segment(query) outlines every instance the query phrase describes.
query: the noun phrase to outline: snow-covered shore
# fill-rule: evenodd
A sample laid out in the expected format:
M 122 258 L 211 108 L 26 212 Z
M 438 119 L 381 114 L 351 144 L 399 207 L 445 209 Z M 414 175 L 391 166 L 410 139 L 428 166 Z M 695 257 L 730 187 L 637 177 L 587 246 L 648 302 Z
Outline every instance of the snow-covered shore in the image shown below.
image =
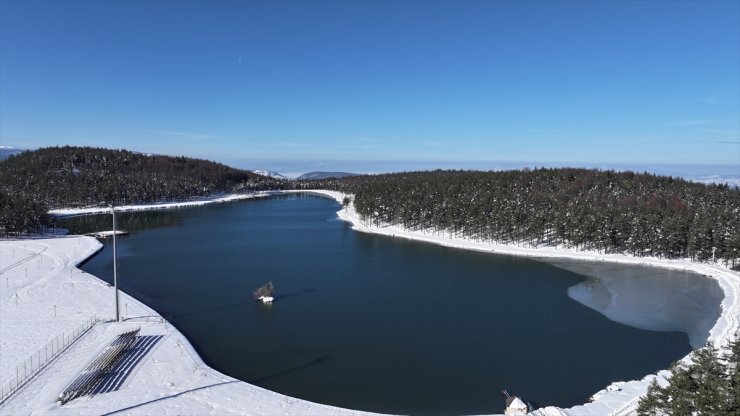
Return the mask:
M 247 199 L 262 198 L 272 196 L 280 193 L 280 191 L 260 191 L 260 192 L 237 194 L 228 194 L 206 198 L 201 198 L 188 201 L 155 203 L 149 204 L 115 206 L 117 212 L 150 210 L 178 208 L 183 207 L 199 206 L 208 204 L 228 202 Z M 58 216 L 66 216 L 96 214 L 110 212 L 110 208 L 103 206 L 94 206 L 96 207 L 52 209 L 48 213 Z
M 0 375 L 3 382 L 16 374 L 16 367 L 52 339 L 75 328 L 95 314 L 109 321 L 97 325 L 20 391 L 0 406 L 0 414 L 298 414 L 344 415 L 360 412 L 313 403 L 275 393 L 226 376 L 206 366 L 182 334 L 144 304 L 123 293 L 121 297 L 121 307 L 125 320 L 119 323 L 111 322 L 113 289 L 106 283 L 77 269 L 76 265 L 99 250 L 101 244 L 91 237 L 68 236 L 42 239 L 0 240 L 0 284 L 0 363 Z M 362 223 L 351 203 L 336 214 L 358 231 L 411 239 L 452 247 L 519 256 L 561 258 L 649 265 L 694 271 L 716 279 L 726 295 L 722 303 L 722 314 L 710 332 L 710 341 L 721 346 L 734 337 L 740 327 L 740 274 L 716 265 L 620 255 L 611 255 L 557 248 L 529 248 L 478 242 L 405 230 L 397 227 L 376 227 Z M 55 402 L 59 392 L 88 362 L 118 334 L 140 326 L 142 335 L 163 336 L 151 351 L 137 366 L 120 391 L 77 399 L 62 407 Z M 653 376 L 647 376 L 642 380 L 616 384 L 598 393 L 595 402 L 567 409 L 549 408 L 539 410 L 539 414 L 556 415 L 588 415 L 631 414 Z M 178 207 L 273 195 L 281 192 L 220 197 L 207 200 L 145 206 L 115 207 L 119 211 Z M 57 216 L 107 212 L 106 207 L 95 210 L 56 210 Z M 330 191 L 308 191 L 342 203 L 346 195 Z

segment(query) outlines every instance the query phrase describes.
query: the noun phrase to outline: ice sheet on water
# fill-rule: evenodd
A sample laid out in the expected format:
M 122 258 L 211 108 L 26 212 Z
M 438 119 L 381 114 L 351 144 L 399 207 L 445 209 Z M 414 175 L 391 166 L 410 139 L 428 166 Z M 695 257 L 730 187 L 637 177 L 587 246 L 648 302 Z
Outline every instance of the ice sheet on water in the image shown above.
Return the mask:
M 694 273 L 653 267 L 590 262 L 580 262 L 565 260 L 552 260 L 553 265 L 589 277 L 584 281 L 567 289 L 569 296 L 580 303 L 601 313 L 611 320 L 641 329 L 660 331 L 681 331 L 687 333 L 692 348 L 698 348 L 705 345 L 711 329 L 720 315 L 724 294 L 717 281 Z

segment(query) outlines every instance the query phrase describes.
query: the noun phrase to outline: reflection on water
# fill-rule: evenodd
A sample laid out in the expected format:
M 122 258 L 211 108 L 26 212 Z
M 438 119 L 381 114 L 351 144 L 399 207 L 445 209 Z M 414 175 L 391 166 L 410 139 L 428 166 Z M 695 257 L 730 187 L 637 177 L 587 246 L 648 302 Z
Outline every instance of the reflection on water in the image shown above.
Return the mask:
M 567 291 L 571 298 L 601 313 L 613 321 L 643 329 L 661 331 L 681 331 L 688 334 L 690 343 L 693 348 L 699 348 L 705 345 L 710 331 L 721 312 L 721 302 L 724 297 L 724 293 L 715 280 L 689 272 L 628 265 L 561 260 L 548 262 L 558 267 L 590 277 L 585 281 L 571 287 Z M 670 279 L 671 283 L 666 285 L 666 279 Z
M 157 210 L 147 211 L 145 214 L 140 212 L 117 212 L 116 217 L 117 227 L 131 232 L 140 230 L 174 226 L 179 224 L 177 210 Z M 63 227 L 68 228 L 71 234 L 87 234 L 112 229 L 112 216 L 109 212 L 105 214 L 98 214 L 64 217 L 60 223 Z

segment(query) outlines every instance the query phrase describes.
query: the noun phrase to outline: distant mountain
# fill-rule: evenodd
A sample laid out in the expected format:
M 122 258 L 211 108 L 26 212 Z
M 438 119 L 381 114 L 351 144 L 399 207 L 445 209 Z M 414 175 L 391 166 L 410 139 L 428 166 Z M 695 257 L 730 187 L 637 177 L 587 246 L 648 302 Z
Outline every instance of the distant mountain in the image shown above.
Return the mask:
M 271 178 L 278 179 L 288 180 L 292 180 L 293 179 L 286 176 L 276 172 L 267 170 L 262 170 L 258 169 L 256 170 L 252 170 L 251 172 L 255 174 Z
M 0 160 L 4 160 L 13 155 L 16 155 L 21 153 L 25 151 L 25 149 L 19 149 L 11 147 L 5 146 L 0 146 Z
M 310 172 L 302 175 L 296 178 L 300 180 L 305 179 L 317 180 L 331 178 L 341 178 L 357 176 L 363 176 L 360 174 L 344 172 Z

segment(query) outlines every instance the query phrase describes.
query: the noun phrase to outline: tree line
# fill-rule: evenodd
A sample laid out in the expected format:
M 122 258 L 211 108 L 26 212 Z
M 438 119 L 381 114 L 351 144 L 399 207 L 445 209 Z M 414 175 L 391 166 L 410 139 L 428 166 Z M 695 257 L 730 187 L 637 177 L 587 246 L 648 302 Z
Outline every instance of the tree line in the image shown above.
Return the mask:
M 55 218 L 48 213 L 48 209 L 45 204 L 29 199 L 21 197 L 12 197 L 4 192 L 0 192 L 0 236 L 8 236 L 41 232 L 54 227 L 56 224 Z
M 740 267 L 740 191 L 723 184 L 711 185 L 698 184 L 681 179 L 644 173 L 605 171 L 589 169 L 561 168 L 543 169 L 491 172 L 445 170 L 399 173 L 347 178 L 309 184 L 354 194 L 354 205 L 362 220 L 378 226 L 397 225 L 413 230 L 486 241 L 533 246 L 560 246 L 594 250 L 605 253 L 623 253 L 639 256 L 655 256 L 669 258 L 689 258 L 701 261 L 715 259 L 724 261 L 731 267 Z
M 706 185 L 654 174 L 567 168 L 489 172 L 477 171 L 442 170 L 314 180 L 288 181 L 265 177 L 213 162 L 193 158 L 149 155 L 122 150 L 64 146 L 25 152 L 0 162 L 1 227 L 4 232 L 28 232 L 51 224 L 41 213 L 47 208 L 109 204 L 121 205 L 162 201 L 178 201 L 225 192 L 248 192 L 277 189 L 331 189 L 353 194 L 355 207 L 362 220 L 377 225 L 398 225 L 414 230 L 486 241 L 535 246 L 564 246 L 603 252 L 700 260 L 718 259 L 740 269 L 740 190 L 723 185 Z
M 125 150 L 66 146 L 45 148 L 12 156 L 0 163 L 0 234 L 11 234 L 36 232 L 49 225 L 49 219 L 43 215 L 50 208 L 87 206 L 103 204 L 112 204 L 116 205 L 185 200 L 226 192 L 246 192 L 271 189 L 279 189 L 285 186 L 282 181 L 264 177 L 248 171 L 236 169 L 214 162 L 192 158 L 142 154 Z
M 131 204 L 156 201 L 182 200 L 197 196 L 206 196 L 221 192 L 230 192 L 236 189 L 253 189 L 270 188 L 268 179 L 248 171 L 236 169 L 214 162 L 198 159 L 145 154 L 128 151 L 88 147 L 74 147 L 66 146 L 45 148 L 12 156 L 0 164 L 0 189 L 10 195 L 32 198 L 45 203 L 51 207 L 62 207 L 97 204 L 101 202 L 116 204 Z

